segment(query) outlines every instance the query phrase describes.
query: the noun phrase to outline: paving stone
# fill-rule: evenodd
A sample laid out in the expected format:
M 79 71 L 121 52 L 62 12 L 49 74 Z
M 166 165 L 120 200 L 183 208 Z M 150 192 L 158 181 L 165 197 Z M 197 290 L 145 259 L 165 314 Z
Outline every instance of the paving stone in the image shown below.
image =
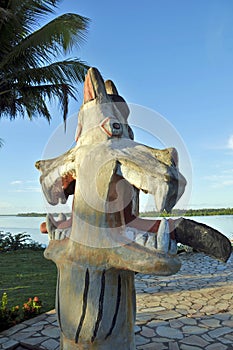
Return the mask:
M 60 331 L 59 329 L 52 326 L 48 326 L 42 330 L 41 333 L 42 335 L 46 335 L 52 338 L 59 338 L 60 336 Z
M 168 347 L 169 350 L 179 350 L 179 344 L 176 342 L 169 342 Z
M 137 333 L 141 331 L 141 327 L 140 327 L 136 325 L 134 327 L 134 333 Z
M 183 316 L 189 315 L 188 314 L 188 310 L 176 307 L 176 311 Z
M 18 341 L 20 341 L 24 339 L 33 335 L 35 334 L 30 332 L 29 334 L 25 335 L 26 334 L 22 332 L 18 332 L 16 333 L 10 338 Z
M 136 335 L 135 338 L 136 344 L 138 345 L 142 345 L 146 344 L 150 342 L 150 340 L 145 338 L 140 335 Z
M 194 346 L 190 345 L 192 346 L 188 345 L 182 344 L 180 347 L 181 350 L 204 350 L 202 348 Z
M 224 310 L 222 311 L 228 310 L 229 306 L 229 303 L 227 302 L 222 303 L 224 302 L 218 302 L 220 301 L 216 300 L 216 306 L 217 310 Z
M 169 325 L 169 322 L 165 321 L 157 320 L 153 320 L 149 322 L 148 321 L 147 326 L 151 328 L 155 328 L 159 326 L 162 326 Z
M 210 318 L 212 319 L 202 319 L 200 322 L 206 326 L 208 327 L 215 328 L 221 326 L 220 322 L 221 321 L 216 319 Z M 232 324 L 233 326 L 233 321 Z
M 229 339 L 224 337 L 219 337 L 218 340 L 219 341 L 224 344 L 232 344 L 232 340 Z
M 188 317 L 183 317 L 185 318 L 180 318 L 180 320 L 183 324 L 192 325 L 197 325 L 197 321 L 195 319 Z
M 211 343 L 209 343 L 209 342 L 205 340 L 201 337 L 196 335 L 192 335 L 187 337 L 185 337 L 182 341 L 181 339 L 181 343 L 187 344 L 189 345 L 193 345 L 203 348 Z
M 144 292 L 149 293 L 155 293 L 159 291 L 159 287 L 148 287 L 150 288 L 146 288 L 145 287 Z
M 149 321 L 153 318 L 151 314 L 152 313 L 144 313 L 146 312 L 137 314 L 136 321 L 137 319 L 137 324 L 142 324 L 144 321 L 144 323 Z
M 208 346 L 207 346 L 205 350 L 227 350 L 228 348 L 227 346 L 220 343 L 214 343 L 216 344 L 212 344 Z
M 182 327 L 183 334 L 184 333 L 193 334 L 201 334 L 206 332 L 206 329 L 202 327 L 194 326 L 186 326 Z
M 228 293 L 223 295 L 222 294 L 222 299 L 226 300 L 230 300 L 233 299 L 233 293 Z
M 170 320 L 174 318 L 177 318 L 181 316 L 181 314 L 175 311 L 171 310 L 167 310 L 167 311 L 160 312 L 157 317 L 158 318 L 162 320 Z
M 151 338 L 155 336 L 155 332 L 152 328 L 146 327 L 142 327 L 142 331 L 140 332 L 140 336 L 141 335 L 147 338 Z
M 221 320 L 229 320 L 230 319 L 230 315 L 227 313 L 222 313 L 224 314 L 219 314 L 212 316 L 215 318 Z
M 152 337 L 152 341 L 155 343 L 167 343 L 171 341 L 171 339 L 167 338 L 154 337 L 153 339 Z M 157 347 L 157 344 L 156 345 Z
M 19 342 L 12 339 L 8 339 L 8 341 L 3 343 L 0 348 L 6 350 L 13 350 L 19 343 Z
M 36 326 L 42 326 L 47 325 L 50 323 L 46 320 L 42 320 L 44 321 L 40 321 L 36 323 Z
M 208 332 L 208 335 L 212 338 L 217 338 L 224 335 L 232 332 L 232 328 L 228 327 L 223 327 L 216 329 Z
M 41 343 L 41 346 L 45 348 L 43 349 L 49 350 L 53 350 L 57 347 L 59 346 L 59 341 L 57 341 L 53 339 L 49 339 L 45 341 L 46 342 Z
M 233 328 L 233 320 L 225 320 L 227 321 L 222 321 L 222 325 L 225 326 L 227 326 Z
M 213 342 L 213 340 L 209 335 L 205 333 L 206 334 L 202 334 L 201 337 L 202 338 L 206 340 L 208 342 Z
M 200 312 L 207 314 L 215 314 L 216 310 L 216 305 L 207 305 L 203 307 L 200 309 Z
M 145 350 L 166 350 L 167 348 L 168 347 L 162 344 L 156 344 L 156 348 L 155 349 L 155 344 L 151 343 L 149 344 L 148 344 L 136 347 L 136 349 Z
M 233 334 L 228 334 L 223 337 L 230 340 L 231 340 L 233 344 Z
M 200 311 L 203 307 L 203 305 L 199 303 L 196 302 L 192 304 L 192 310 L 195 310 L 195 312 Z
M 47 315 L 48 314 L 42 314 L 38 316 L 30 319 L 23 322 L 23 324 L 29 326 L 27 325 L 32 325 L 37 323 L 38 322 L 46 319 Z
M 169 322 L 170 326 L 170 327 L 175 328 L 180 328 L 184 325 L 183 324 L 179 319 L 174 319 Z
M 35 333 L 42 330 L 44 327 L 44 325 L 40 325 L 34 324 L 30 327 L 22 329 L 22 331 L 20 332 L 26 333 L 30 332 L 31 333 Z
M 157 334 L 163 337 L 169 338 L 172 339 L 183 339 L 183 335 L 181 331 L 177 329 L 175 329 L 165 326 L 159 326 L 156 330 Z
M 0 340 L 0 344 L 2 344 L 9 340 L 9 338 L 7 337 L 1 337 Z
M 21 340 L 20 344 L 21 342 L 21 344 L 26 346 L 29 345 L 36 345 L 40 344 L 48 339 L 48 337 L 30 337 L 32 338 L 27 338 L 23 340 Z
M 1 334 L 6 336 L 10 336 L 17 332 L 22 330 L 23 329 L 27 327 L 25 324 L 21 323 L 17 325 L 15 325 L 15 326 L 3 331 Z
M 53 322 L 53 321 L 57 319 L 56 311 L 54 310 L 52 310 L 50 314 L 49 312 L 45 314 L 49 317 L 47 317 L 47 321 Z
M 158 306 L 154 307 L 143 308 L 140 310 L 145 311 L 146 309 L 146 312 L 154 313 L 158 313 L 158 312 L 166 310 L 166 308 L 161 306 Z

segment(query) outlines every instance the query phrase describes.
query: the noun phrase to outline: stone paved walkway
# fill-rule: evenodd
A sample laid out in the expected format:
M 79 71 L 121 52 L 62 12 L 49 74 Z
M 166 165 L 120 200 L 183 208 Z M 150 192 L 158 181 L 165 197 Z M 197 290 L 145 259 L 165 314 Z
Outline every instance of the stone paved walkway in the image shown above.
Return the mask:
M 217 261 L 200 253 L 182 253 L 180 257 L 182 261 L 182 268 L 176 275 L 167 277 L 157 277 L 150 275 L 136 274 L 137 304 L 137 320 L 135 329 L 137 350 L 222 350 L 233 350 L 233 254 L 226 264 Z M 19 350 L 34 349 L 59 350 L 59 331 L 54 311 L 38 316 L 38 317 L 22 323 L 0 334 L 0 349 L 10 350 L 15 349 Z

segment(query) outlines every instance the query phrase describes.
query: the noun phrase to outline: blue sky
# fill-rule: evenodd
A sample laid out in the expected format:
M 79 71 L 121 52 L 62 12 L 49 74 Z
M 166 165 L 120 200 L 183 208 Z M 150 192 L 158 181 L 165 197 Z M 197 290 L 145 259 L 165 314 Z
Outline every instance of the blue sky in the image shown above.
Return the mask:
M 185 168 L 186 160 L 182 158 L 183 152 L 178 149 L 180 153 L 181 169 L 189 183 L 190 198 L 188 205 L 192 208 L 215 207 L 233 207 L 233 94 L 233 2 L 229 0 L 166 0 L 124 1 L 120 0 L 116 2 L 87 0 L 72 1 L 64 0 L 56 11 L 56 15 L 66 12 L 75 12 L 91 19 L 86 43 L 78 50 L 74 50 L 70 56 L 79 56 L 90 65 L 98 68 L 105 79 L 111 78 L 115 83 L 121 95 L 130 103 L 158 113 L 175 131 L 182 141 L 191 163 L 192 175 Z M 40 191 L 39 174 L 34 167 L 35 161 L 47 155 L 44 151 L 55 130 L 62 128 L 62 115 L 54 104 L 51 108 L 53 118 L 50 126 L 46 120 L 35 118 L 32 122 L 22 118 L 12 121 L 0 118 L 0 138 L 4 138 L 4 146 L 0 150 L 1 174 L 0 214 L 37 211 L 46 212 L 44 199 Z M 63 147 L 67 149 L 71 146 L 75 131 L 75 123 L 69 122 L 67 134 L 63 136 Z M 76 117 L 82 99 L 82 85 L 79 89 L 80 98 L 79 102 L 71 101 L 69 108 L 70 121 Z M 136 130 L 136 140 L 153 146 L 153 141 L 148 134 Z M 155 129 L 158 137 L 160 125 L 156 125 L 156 118 L 151 120 L 151 125 L 144 125 L 149 122 L 142 116 L 140 127 Z M 58 155 L 65 150 L 60 149 L 59 142 L 53 142 L 52 156 Z

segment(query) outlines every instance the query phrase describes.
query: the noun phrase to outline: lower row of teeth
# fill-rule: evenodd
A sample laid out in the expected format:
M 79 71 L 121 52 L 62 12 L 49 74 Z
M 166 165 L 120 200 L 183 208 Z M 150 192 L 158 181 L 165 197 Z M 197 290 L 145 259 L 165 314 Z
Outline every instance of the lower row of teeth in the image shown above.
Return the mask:
M 57 229 L 56 228 L 53 232 L 49 231 L 49 239 L 52 240 L 61 240 L 66 238 L 70 236 L 71 230 L 71 228 L 66 228 L 68 229 L 61 229 L 63 230 Z
M 134 228 L 127 227 L 125 231 L 125 235 L 129 240 L 137 243 L 150 249 L 157 249 L 162 251 L 166 253 L 175 254 L 177 253 L 177 244 L 175 240 L 171 240 L 170 238 L 169 225 L 167 219 L 162 219 L 158 230 L 157 234 L 146 232 L 140 231 Z M 49 230 L 49 240 L 62 240 L 66 238 L 70 237 L 71 231 L 71 227 L 63 229 L 55 228 Z

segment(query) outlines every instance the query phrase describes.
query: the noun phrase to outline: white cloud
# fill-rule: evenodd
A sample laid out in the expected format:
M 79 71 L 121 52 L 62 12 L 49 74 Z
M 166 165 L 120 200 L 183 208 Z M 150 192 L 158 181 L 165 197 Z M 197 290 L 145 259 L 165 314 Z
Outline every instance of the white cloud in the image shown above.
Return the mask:
M 205 175 L 204 179 L 208 180 L 212 188 L 229 187 L 233 186 L 233 177 L 232 170 L 228 170 L 228 171 L 225 170 L 217 174 L 206 176 Z
M 20 180 L 16 180 L 14 181 L 13 181 L 9 184 L 14 185 L 18 185 L 24 183 Z
M 38 183 L 38 181 L 32 180 L 24 180 L 26 181 L 19 180 L 15 180 L 10 183 L 13 187 L 14 185 L 14 189 L 10 190 L 10 192 L 18 193 L 21 192 L 28 192 L 26 193 L 33 192 L 41 192 L 41 188 Z
M 39 193 L 37 192 L 42 192 L 42 191 L 40 187 L 27 187 L 19 189 L 18 189 L 13 192 L 15 192 L 19 193 L 20 192 L 35 192 Z

